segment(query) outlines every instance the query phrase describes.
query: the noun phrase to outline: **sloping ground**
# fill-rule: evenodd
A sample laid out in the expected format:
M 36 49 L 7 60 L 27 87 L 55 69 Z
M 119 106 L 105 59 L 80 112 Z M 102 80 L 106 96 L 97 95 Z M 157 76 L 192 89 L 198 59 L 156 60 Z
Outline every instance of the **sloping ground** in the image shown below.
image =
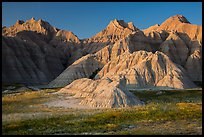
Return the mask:
M 95 80 L 84 78 L 82 79 L 76 80 L 69 85 L 63 88 L 58 92 L 60 93 L 64 93 L 73 95 L 74 98 L 82 98 L 82 99 L 78 105 L 84 105 L 93 108 L 115 108 L 132 106 L 136 105 L 140 105 L 143 103 L 142 102 L 125 88 L 125 80 L 123 79 L 118 80 L 120 81 L 112 81 L 108 78 L 94 81 Z
M 14 94 L 3 94 L 2 99 L 2 135 L 27 135 L 56 134 L 60 135 L 89 134 L 104 134 L 108 135 L 112 134 L 116 135 L 117 134 L 142 135 L 146 134 L 151 135 L 202 135 L 202 90 L 189 90 L 157 91 L 154 92 L 150 91 L 132 91 L 133 94 L 144 101 L 146 105 L 117 109 L 74 109 L 63 107 L 55 107 L 43 105 L 45 103 L 54 101 L 57 99 L 62 102 L 63 100 L 68 101 L 64 95 L 54 94 L 58 91 L 52 91 L 53 89 L 48 89 L 41 91 L 31 91 Z M 69 104 L 64 104 L 64 106 L 69 106 Z

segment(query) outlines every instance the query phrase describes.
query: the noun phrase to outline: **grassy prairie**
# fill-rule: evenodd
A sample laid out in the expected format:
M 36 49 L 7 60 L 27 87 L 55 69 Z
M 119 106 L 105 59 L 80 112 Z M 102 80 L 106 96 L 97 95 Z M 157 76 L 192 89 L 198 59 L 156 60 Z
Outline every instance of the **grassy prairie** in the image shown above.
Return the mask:
M 164 91 L 161 93 L 154 91 L 130 91 L 133 93 L 145 102 L 147 105 L 127 108 L 115 109 L 90 109 L 92 110 L 57 108 L 49 108 L 43 105 L 44 102 L 61 98 L 61 96 L 52 93 L 56 92 L 59 89 L 47 89 L 39 91 L 28 91 L 12 94 L 2 94 L 2 116 L 3 120 L 2 125 L 2 134 L 6 135 L 10 134 L 15 135 L 28 135 L 63 134 L 89 134 L 93 135 L 100 134 L 129 135 L 129 134 L 138 135 L 162 135 L 190 134 L 195 135 L 202 134 L 202 90 L 188 90 L 168 91 Z

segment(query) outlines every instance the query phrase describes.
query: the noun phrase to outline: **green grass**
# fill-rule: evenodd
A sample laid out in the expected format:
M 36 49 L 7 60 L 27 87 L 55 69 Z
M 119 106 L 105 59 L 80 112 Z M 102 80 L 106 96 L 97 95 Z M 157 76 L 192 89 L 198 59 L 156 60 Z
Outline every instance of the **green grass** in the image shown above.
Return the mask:
M 157 93 L 159 92 L 155 91 L 130 91 L 133 93 L 138 97 L 143 100 L 147 103 L 155 102 L 156 103 L 169 103 L 186 102 L 202 102 L 202 90 L 171 90 L 167 91 L 162 91 L 162 94 L 158 95 Z
M 21 113 L 32 112 L 42 111 L 43 110 L 38 107 L 44 102 L 45 102 L 55 97 L 57 97 L 57 95 L 51 94 L 49 93 L 53 93 L 59 90 L 60 89 L 45 89 L 47 90 L 35 91 L 35 92 L 30 90 L 26 91 L 23 91 L 19 93 L 7 94 L 3 94 L 2 97 L 2 110 L 3 114 L 17 113 Z
M 137 135 L 172 134 L 202 134 L 202 90 L 192 90 L 182 91 L 166 91 L 162 95 L 157 95 L 156 92 L 150 91 L 139 92 L 137 91 L 132 91 L 134 94 L 145 101 L 146 105 L 142 106 L 137 106 L 129 108 L 96 110 L 79 110 L 71 109 L 47 108 L 43 107 L 39 105 L 37 110 L 35 111 L 39 112 L 46 111 L 56 115 L 44 118 L 36 118 L 24 120 L 17 121 L 13 121 L 9 123 L 3 123 L 2 130 L 4 135 L 13 134 L 23 135 L 26 134 L 30 135 L 57 134 L 113 134 L 126 135 L 133 134 Z M 42 92 L 32 93 L 29 98 L 26 92 L 21 94 L 17 95 L 11 99 L 6 95 L 2 97 L 3 109 L 3 114 L 11 114 L 16 111 L 21 112 L 34 112 L 32 109 L 28 109 L 31 104 L 39 104 L 48 100 L 43 97 L 46 96 L 53 98 L 57 97 L 46 94 L 49 91 L 43 90 Z M 23 109 L 17 106 L 21 104 L 21 103 L 25 105 Z M 6 110 L 9 106 L 13 106 L 12 110 Z M 28 101 L 32 98 L 35 101 Z M 5 103 L 10 103 L 9 105 L 5 105 Z M 17 101 L 20 104 L 16 104 Z M 28 110 L 24 110 L 27 108 Z

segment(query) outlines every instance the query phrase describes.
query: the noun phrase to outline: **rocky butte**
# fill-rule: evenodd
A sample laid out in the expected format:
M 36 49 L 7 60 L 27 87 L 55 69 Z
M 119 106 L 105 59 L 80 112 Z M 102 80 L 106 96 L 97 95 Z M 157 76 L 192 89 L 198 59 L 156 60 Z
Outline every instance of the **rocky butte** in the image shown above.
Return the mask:
M 47 22 L 40 19 L 38 21 L 33 18 L 26 21 L 19 20 L 12 26 L 8 28 L 3 26 L 2 31 L 2 82 L 6 84 L 19 83 L 27 85 L 46 85 L 50 88 L 61 87 L 60 94 L 74 94 L 73 98 L 83 98 L 78 105 L 86 105 L 92 107 L 103 108 L 124 107 L 143 104 L 143 103 L 128 90 L 133 89 L 179 89 L 196 88 L 198 83 L 202 83 L 202 27 L 191 23 L 182 15 L 175 15 L 164 21 L 161 25 L 157 24 L 144 30 L 137 29 L 132 22 L 127 23 L 122 20 L 112 20 L 105 29 L 90 38 L 81 40 L 71 31 L 62 30 L 52 26 Z

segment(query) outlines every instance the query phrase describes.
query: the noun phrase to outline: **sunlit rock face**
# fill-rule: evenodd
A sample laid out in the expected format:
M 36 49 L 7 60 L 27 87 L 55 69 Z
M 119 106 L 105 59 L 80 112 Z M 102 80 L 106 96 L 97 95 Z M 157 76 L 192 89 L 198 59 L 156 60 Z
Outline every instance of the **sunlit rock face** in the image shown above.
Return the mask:
M 183 67 L 171 61 L 170 58 L 163 53 L 158 51 L 155 53 L 144 51 L 135 51 L 137 52 L 129 53 L 125 53 L 119 56 L 115 59 L 107 63 L 100 72 L 96 75 L 95 79 L 99 79 L 104 77 L 108 77 L 111 79 L 115 79 L 115 76 L 123 76 L 125 77 L 127 81 L 127 86 L 125 87 L 132 89 L 144 88 L 155 87 L 166 87 L 182 89 L 187 88 L 192 88 L 196 87 L 195 85 L 190 79 L 187 73 Z
M 188 88 L 195 87 L 192 81 L 202 82 L 202 26 L 191 24 L 183 15 L 176 15 L 169 18 L 160 25 L 157 24 L 142 31 L 135 27 L 132 22 L 127 23 L 122 20 L 112 20 L 105 29 L 90 38 L 80 40 L 73 32 L 52 27 L 47 21 L 31 19 L 26 21 L 18 20 L 12 27 L 2 27 L 2 83 L 22 83 L 30 85 L 35 84 L 48 84 L 52 87 L 63 87 L 78 79 L 94 77 L 98 79 L 104 78 L 106 75 L 112 79 L 116 79 L 112 76 L 124 76 L 127 81 L 127 87 L 132 87 L 137 88 L 150 86 L 180 88 Z
M 124 38 L 130 34 L 136 31 L 139 31 L 139 29 L 138 29 L 134 26 L 132 22 L 127 23 L 123 20 L 119 20 L 115 19 L 110 22 L 106 28 L 92 37 L 84 40 L 83 42 L 84 46 L 84 51 L 88 53 L 94 53 L 100 50 L 104 47 L 108 45 L 114 44 L 115 42 Z
M 202 30 L 202 26 L 195 25 L 190 23 L 183 15 L 176 15 L 169 18 L 160 25 L 157 24 L 148 28 L 148 29 L 143 30 L 144 34 L 149 37 L 150 40 L 159 43 L 158 50 L 164 53 L 170 57 L 172 61 L 184 67 L 190 77 L 192 81 L 202 81 Z
M 117 81 L 113 81 L 107 78 L 98 80 L 93 80 L 85 78 L 81 79 L 76 80 L 69 85 L 61 89 L 59 92 L 60 93 L 72 94 L 74 98 L 82 98 L 81 102 L 78 104 L 81 105 L 86 106 L 94 108 L 112 108 L 129 107 L 137 105 L 142 105 L 142 103 L 135 95 L 128 91 L 125 87 L 125 80 L 126 79 L 122 78 Z
M 115 43 L 116 44 L 106 46 L 102 49 L 94 54 L 88 54 L 85 56 L 79 59 L 71 65 L 56 78 L 56 79 L 48 84 L 52 87 L 62 87 L 66 85 L 71 83 L 73 81 L 80 78 L 88 78 L 94 73 L 98 70 L 102 69 L 105 64 L 121 55 L 126 52 L 131 53 L 135 51 L 144 50 L 151 51 L 151 47 L 149 43 L 148 44 L 148 40 L 141 30 L 139 31 L 134 33 L 127 36 L 127 37 L 120 40 Z
M 71 65 L 66 69 L 55 79 L 49 83 L 49 86 L 54 87 L 63 87 L 69 84 L 75 80 L 77 79 L 84 78 L 88 78 L 96 71 L 102 68 L 104 66 L 99 61 L 95 59 L 95 55 L 93 54 L 89 54 L 77 60 Z

